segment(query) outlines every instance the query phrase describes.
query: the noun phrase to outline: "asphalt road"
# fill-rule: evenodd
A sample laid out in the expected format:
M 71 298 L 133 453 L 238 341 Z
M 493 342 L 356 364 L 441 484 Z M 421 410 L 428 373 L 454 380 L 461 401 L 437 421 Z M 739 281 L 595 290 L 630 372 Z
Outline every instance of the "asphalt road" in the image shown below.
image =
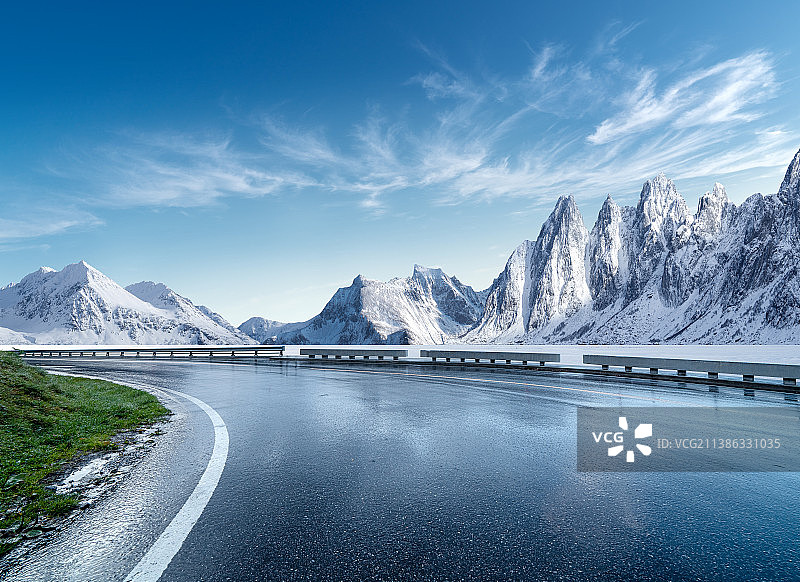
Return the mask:
M 302 364 L 250 365 L 166 362 L 73 361 L 57 369 L 186 393 L 212 407 L 224 421 L 230 441 L 222 475 L 206 506 L 164 571 L 161 580 L 394 580 L 625 579 L 784 580 L 800 578 L 799 473 L 579 473 L 576 469 L 576 406 L 750 406 L 766 404 L 789 407 L 779 394 L 757 393 L 753 400 L 732 389 L 710 394 L 705 387 L 681 388 L 670 383 L 537 373 L 467 371 L 433 367 Z M 166 402 L 176 413 L 165 436 L 117 489 L 77 517 L 44 548 L 29 554 L 5 578 L 11 581 L 125 581 L 194 493 L 212 458 L 216 431 L 209 416 L 196 404 L 174 394 Z

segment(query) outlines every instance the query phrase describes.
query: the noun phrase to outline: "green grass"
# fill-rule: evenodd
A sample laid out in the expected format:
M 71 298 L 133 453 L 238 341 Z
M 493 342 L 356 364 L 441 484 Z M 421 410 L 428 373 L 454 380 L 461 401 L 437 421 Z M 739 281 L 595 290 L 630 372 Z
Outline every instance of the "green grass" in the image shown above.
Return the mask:
M 26 364 L 17 356 L 7 352 L 0 352 L 0 531 L 0 556 L 6 553 L 24 537 L 35 537 L 41 533 L 40 523 L 49 518 L 69 513 L 78 503 L 76 496 L 58 494 L 44 486 L 65 463 L 87 453 L 115 448 L 110 439 L 119 432 L 150 424 L 169 413 L 155 397 L 145 392 L 103 381 L 50 375 L 35 367 Z

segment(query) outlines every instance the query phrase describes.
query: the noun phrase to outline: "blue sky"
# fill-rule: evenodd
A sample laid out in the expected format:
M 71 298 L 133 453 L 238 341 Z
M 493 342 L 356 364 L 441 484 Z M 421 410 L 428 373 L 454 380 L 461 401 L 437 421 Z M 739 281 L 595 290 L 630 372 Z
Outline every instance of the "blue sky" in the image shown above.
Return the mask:
M 741 3 L 734 10 L 729 2 L 498 2 L 200 3 L 38 3 L 4 7 L 0 38 L 3 86 L 0 96 L 0 282 L 13 282 L 44 264 L 56 268 L 84 259 L 122 284 L 155 279 L 237 323 L 254 314 L 290 322 L 316 315 L 333 292 L 359 274 L 378 279 L 409 275 L 414 263 L 441 267 L 477 288 L 486 288 L 521 240 L 534 239 L 560 193 L 574 194 L 590 229 L 606 193 L 621 203 L 635 204 L 643 181 L 664 170 L 691 205 L 718 180 L 737 204 L 754 192 L 774 193 L 800 140 L 800 38 L 796 33 L 800 4 L 792 2 Z

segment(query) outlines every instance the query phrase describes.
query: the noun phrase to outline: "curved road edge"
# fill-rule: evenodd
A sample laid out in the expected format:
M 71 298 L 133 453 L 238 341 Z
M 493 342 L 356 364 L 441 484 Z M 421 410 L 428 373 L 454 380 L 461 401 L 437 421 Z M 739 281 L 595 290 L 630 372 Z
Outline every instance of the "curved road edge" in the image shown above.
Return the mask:
M 178 552 L 211 498 L 223 473 L 227 459 L 230 440 L 226 424 L 217 411 L 202 400 L 180 391 L 136 382 L 128 382 L 114 378 L 49 369 L 47 373 L 107 381 L 149 392 L 158 396 L 171 412 L 176 412 L 168 402 L 175 403 L 182 399 L 199 408 L 211 422 L 213 429 L 213 448 L 209 459 L 201 476 L 177 513 L 153 542 L 132 569 L 129 564 L 117 578 L 129 582 L 157 582 Z M 35 549 L 22 559 L 30 566 L 34 567 L 40 558 L 39 554 L 46 556 L 51 539 L 48 543 Z M 3 574 L 0 579 L 13 581 L 15 567 Z M 109 573 L 109 578 L 118 579 Z

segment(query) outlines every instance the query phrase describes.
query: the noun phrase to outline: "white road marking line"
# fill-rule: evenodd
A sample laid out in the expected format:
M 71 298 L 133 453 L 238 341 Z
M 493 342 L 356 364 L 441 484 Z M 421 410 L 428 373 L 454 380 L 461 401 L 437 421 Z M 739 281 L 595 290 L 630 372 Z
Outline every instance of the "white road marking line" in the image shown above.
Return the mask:
M 224 421 L 214 409 L 201 400 L 187 394 L 169 389 L 159 388 L 160 390 L 186 398 L 202 409 L 210 418 L 214 427 L 215 439 L 212 455 L 204 472 L 194 490 L 178 513 L 126 578 L 124 582 L 157 582 L 179 550 L 212 496 L 222 475 L 227 458 L 229 446 L 229 435 Z
M 147 385 L 148 389 L 185 398 L 201 408 L 211 420 L 214 428 L 215 438 L 213 450 L 206 468 L 195 488 L 180 510 L 162 533 L 125 579 L 125 582 L 157 582 L 179 550 L 211 498 L 222 475 L 227 458 L 229 446 L 229 436 L 225 422 L 213 408 L 201 400 L 182 392 L 164 388 L 158 388 Z M 61 372 L 49 372 L 55 374 L 101 380 L 125 384 L 104 378 Z

